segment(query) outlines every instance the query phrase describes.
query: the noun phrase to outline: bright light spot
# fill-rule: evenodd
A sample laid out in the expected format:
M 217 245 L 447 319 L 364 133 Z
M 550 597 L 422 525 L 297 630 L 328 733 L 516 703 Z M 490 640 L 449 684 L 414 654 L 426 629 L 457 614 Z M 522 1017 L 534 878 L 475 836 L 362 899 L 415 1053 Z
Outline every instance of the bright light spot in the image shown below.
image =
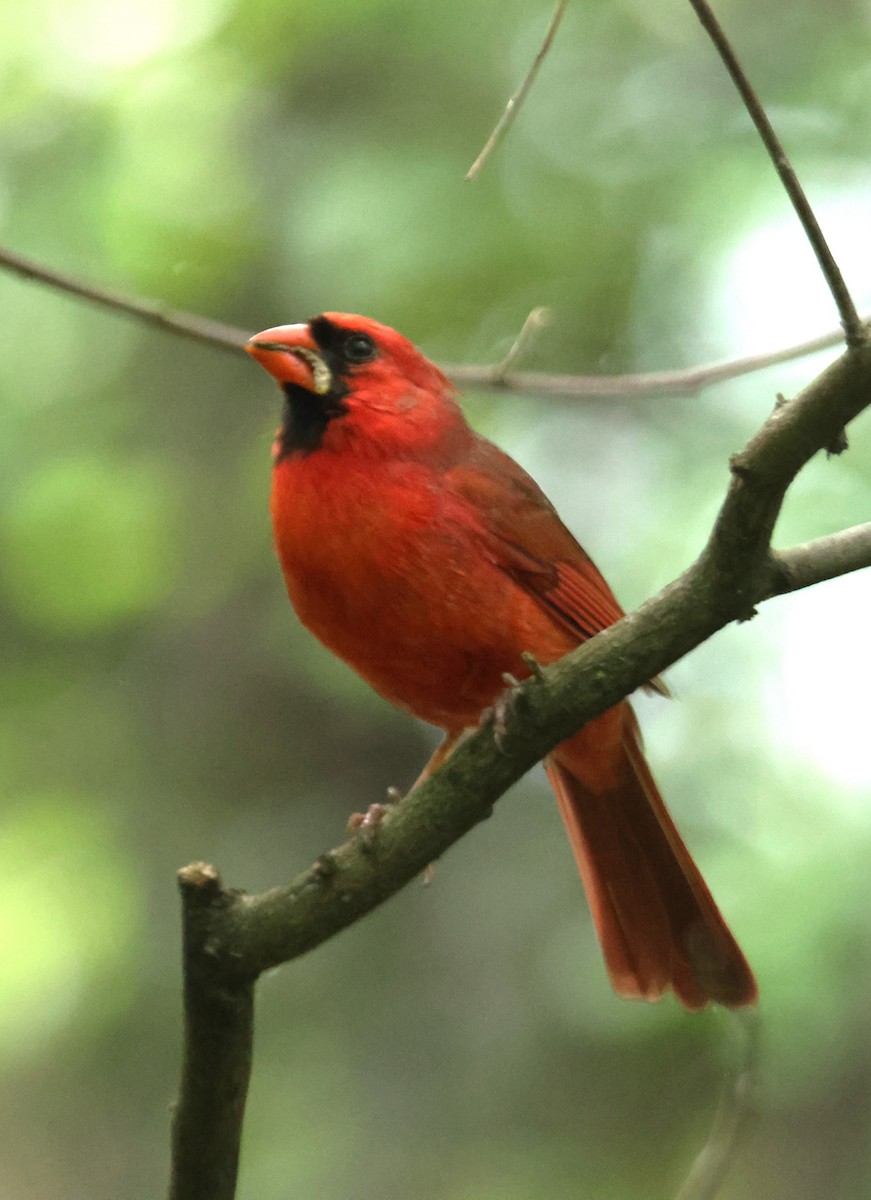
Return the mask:
M 784 197 L 784 214 L 774 221 L 758 226 L 739 244 L 726 263 L 716 297 L 717 319 L 728 344 L 728 353 L 744 353 L 774 349 L 820 335 L 837 327 L 838 315 L 814 255 L 797 220 Z M 852 180 L 849 190 L 828 197 L 813 195 L 814 210 L 832 251 L 861 309 L 868 306 L 871 272 L 871 222 L 868 217 L 868 199 L 871 181 L 866 173 Z
M 164 50 L 198 40 L 210 32 L 223 14 L 224 0 L 120 0 L 116 3 L 108 3 L 104 0 L 84 0 L 70 6 L 60 0 L 49 17 L 51 27 L 65 54 L 91 66 L 121 69 L 133 67 L 148 60 Z
M 861 791 L 871 786 L 871 747 L 869 743 L 868 680 L 871 670 L 871 648 L 865 631 L 871 598 L 871 576 L 865 571 L 808 590 L 781 602 L 771 637 L 780 650 L 780 666 L 770 674 L 764 696 L 772 731 L 788 755 L 857 792 L 843 796 L 846 804 L 859 803 Z M 831 296 L 799 224 L 785 203 L 783 216 L 751 231 L 727 261 L 713 303 L 728 355 L 761 352 L 812 338 L 837 327 L 838 316 Z M 820 195 L 820 189 L 806 180 L 818 220 L 848 283 L 866 288 L 852 293 L 861 313 L 868 310 L 867 280 L 871 277 L 871 223 L 868 218 L 869 175 L 857 171 L 839 194 Z M 806 358 L 777 368 L 777 386 L 789 393 L 794 381 L 804 383 L 818 368 Z M 837 351 L 826 351 L 827 361 Z
M 765 701 L 774 735 L 798 763 L 807 762 L 846 788 L 857 789 L 852 798 L 845 796 L 845 802 L 867 805 L 867 790 L 871 783 L 871 742 L 869 738 L 868 681 L 871 674 L 871 645 L 867 638 L 867 617 L 871 600 L 871 576 L 864 572 L 831 581 L 818 588 L 811 588 L 782 603 L 778 635 L 781 644 L 780 669 L 770 676 Z

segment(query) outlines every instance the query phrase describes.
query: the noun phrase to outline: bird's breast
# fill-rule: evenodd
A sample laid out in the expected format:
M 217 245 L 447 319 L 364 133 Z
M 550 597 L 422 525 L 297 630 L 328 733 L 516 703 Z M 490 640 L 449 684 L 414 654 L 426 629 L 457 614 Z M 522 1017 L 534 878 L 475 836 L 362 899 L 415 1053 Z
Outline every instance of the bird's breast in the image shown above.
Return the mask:
M 503 687 L 502 673 L 526 674 L 521 652 L 528 649 L 548 660 L 568 647 L 536 648 L 536 630 L 542 614 L 526 594 L 505 575 L 486 553 L 486 541 L 473 513 L 441 485 L 439 474 L 413 463 L 394 464 L 376 472 L 315 454 L 281 462 L 274 472 L 271 506 L 276 546 L 289 596 L 300 619 L 325 645 L 355 669 L 386 699 L 443 728 L 458 729 L 474 723 Z

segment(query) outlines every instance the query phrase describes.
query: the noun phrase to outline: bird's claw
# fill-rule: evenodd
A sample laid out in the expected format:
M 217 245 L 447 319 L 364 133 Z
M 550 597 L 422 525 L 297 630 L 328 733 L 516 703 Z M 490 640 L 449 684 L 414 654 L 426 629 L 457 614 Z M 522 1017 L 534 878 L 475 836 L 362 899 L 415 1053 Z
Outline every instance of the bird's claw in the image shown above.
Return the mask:
M 372 836 L 381 822 L 389 813 L 392 808 L 403 800 L 404 795 L 396 786 L 390 786 L 386 789 L 387 803 L 375 803 L 369 806 L 366 813 L 353 812 L 347 822 L 347 832 L 352 833 L 361 832 Z
M 508 719 L 516 699 L 521 683 L 511 674 L 506 672 L 501 676 L 506 688 L 481 715 L 480 723 L 492 725 L 495 743 L 502 750 L 505 735 L 508 728 Z
M 521 658 L 529 669 L 532 676 L 537 680 L 541 681 L 544 677 L 544 667 L 532 653 L 524 650 L 521 654 Z
M 388 804 L 375 803 L 369 806 L 365 814 L 356 812 L 352 814 L 347 823 L 348 833 L 360 833 L 370 845 L 374 842 L 382 822 L 395 805 L 403 799 L 403 794 L 395 785 L 387 788 Z M 435 862 L 431 862 L 424 869 L 421 875 L 421 885 L 426 887 L 432 883 L 436 866 Z
M 393 806 L 390 804 L 372 803 L 365 813 L 353 812 L 347 821 L 347 829 L 349 833 L 359 833 L 368 841 L 373 841 L 383 820 L 387 817 Z

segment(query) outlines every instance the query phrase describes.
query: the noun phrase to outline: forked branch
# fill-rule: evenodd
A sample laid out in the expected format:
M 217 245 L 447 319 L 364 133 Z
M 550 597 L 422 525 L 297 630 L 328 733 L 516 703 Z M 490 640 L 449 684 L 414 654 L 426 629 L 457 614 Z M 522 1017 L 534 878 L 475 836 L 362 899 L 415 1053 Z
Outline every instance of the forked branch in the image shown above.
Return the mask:
M 467 181 L 472 180 L 478 173 L 511 126 L 532 86 L 541 65 L 549 51 L 567 8 L 567 0 L 559 0 L 556 6 L 543 41 L 526 75 L 517 89 L 508 100 L 506 107 L 484 146 L 465 176 Z
M 202 980 L 202 990 L 186 988 L 187 1029 L 212 1020 L 215 988 L 220 999 L 251 986 L 260 973 L 311 950 L 376 907 L 410 881 L 488 814 L 501 794 L 556 745 L 735 619 L 746 619 L 764 599 L 871 565 L 871 523 L 776 554 L 770 550 L 770 538 L 787 488 L 803 465 L 871 402 L 871 345 L 864 341 L 844 354 L 795 399 L 779 405 L 733 463 L 731 482 L 707 546 L 690 568 L 651 600 L 550 667 L 532 675 L 519 689 L 506 730 L 497 738 L 489 725 L 476 731 L 428 781 L 392 809 L 379 827 L 375 841 L 359 834 L 324 856 L 288 884 L 254 897 L 212 886 L 204 894 L 205 906 L 192 910 L 199 932 L 186 940 L 185 979 Z M 229 1093 L 242 1121 L 235 1091 L 221 1075 L 220 1057 L 203 1057 L 195 1086 L 217 1096 Z M 222 1019 L 232 1014 L 243 1026 L 227 1034 L 243 1045 L 250 1011 L 224 1005 Z M 207 1194 L 193 1189 L 173 1192 L 171 1200 L 204 1200 Z M 185 1092 L 190 1077 L 186 1069 L 177 1118 L 177 1129 L 189 1104 Z M 232 1188 L 210 1192 L 208 1200 L 232 1200 Z M 179 1179 L 197 1176 L 189 1165 L 176 1168 Z

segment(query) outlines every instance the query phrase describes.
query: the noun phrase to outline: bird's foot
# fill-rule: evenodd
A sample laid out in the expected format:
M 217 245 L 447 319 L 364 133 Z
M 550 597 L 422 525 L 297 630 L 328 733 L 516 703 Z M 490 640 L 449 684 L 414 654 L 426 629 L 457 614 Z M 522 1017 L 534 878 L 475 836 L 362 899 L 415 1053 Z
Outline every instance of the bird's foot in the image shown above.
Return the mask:
M 492 705 L 487 707 L 481 714 L 480 725 L 492 725 L 495 743 L 501 750 L 508 727 L 508 721 L 516 702 L 521 684 L 512 674 L 506 672 L 501 676 L 506 689 L 497 696 Z
M 370 847 L 374 846 L 382 823 L 392 810 L 395 805 L 403 799 L 402 793 L 396 787 L 391 787 L 386 790 L 390 803 L 375 803 L 369 806 L 366 813 L 353 812 L 347 822 L 347 831 L 351 834 L 359 834 Z M 432 862 L 426 866 L 421 876 L 421 886 L 429 886 L 433 880 L 436 864 Z M 327 856 L 323 856 L 316 866 L 319 875 L 325 877 L 335 872 L 335 866 L 321 861 Z
M 541 663 L 529 652 L 525 651 L 520 655 L 531 676 L 518 680 L 512 673 L 504 672 L 501 679 L 505 685 L 504 691 L 495 699 L 494 703 L 481 713 L 480 725 L 492 724 L 494 732 L 494 739 L 498 747 L 502 749 L 509 718 L 514 710 L 519 707 L 524 697 L 524 686 L 544 681 L 544 669 Z
M 529 669 L 531 675 L 538 681 L 543 681 L 544 677 L 544 667 L 532 653 L 528 651 L 522 651 L 521 657 L 526 665 Z
M 346 826 L 348 833 L 364 832 L 371 835 L 393 807 L 402 801 L 404 797 L 403 793 L 395 786 L 391 786 L 386 789 L 387 803 L 375 803 L 369 806 L 366 813 L 354 812 L 348 819 Z
M 356 812 L 351 814 L 347 822 L 347 832 L 352 833 L 358 833 L 370 843 L 374 841 L 376 837 L 381 824 L 391 811 L 394 804 L 372 803 L 365 813 Z

